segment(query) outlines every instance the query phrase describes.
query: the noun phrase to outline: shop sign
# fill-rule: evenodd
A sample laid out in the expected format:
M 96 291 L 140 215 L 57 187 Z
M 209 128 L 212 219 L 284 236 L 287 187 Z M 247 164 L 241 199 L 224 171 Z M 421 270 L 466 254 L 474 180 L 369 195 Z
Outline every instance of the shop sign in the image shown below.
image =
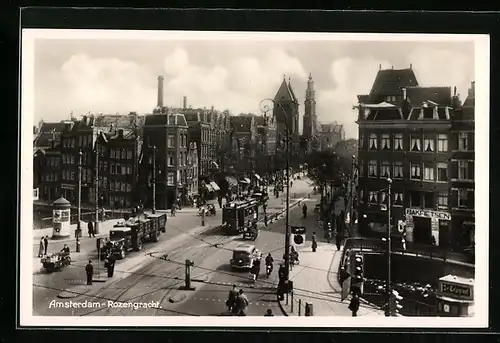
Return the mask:
M 406 215 L 421 217 L 430 218 L 430 219 L 447 220 L 451 220 L 451 214 L 446 212 L 429 210 L 415 209 L 411 208 L 407 208 L 406 211 Z
M 469 286 L 460 285 L 448 283 L 446 282 L 442 282 L 442 293 L 454 296 L 470 298 L 472 297 L 471 292 L 472 288 Z

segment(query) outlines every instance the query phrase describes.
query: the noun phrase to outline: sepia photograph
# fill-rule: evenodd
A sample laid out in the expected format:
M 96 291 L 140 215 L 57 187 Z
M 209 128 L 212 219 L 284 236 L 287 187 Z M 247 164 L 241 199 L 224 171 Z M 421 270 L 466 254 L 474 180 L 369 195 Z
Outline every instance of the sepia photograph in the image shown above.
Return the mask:
M 22 31 L 21 106 L 21 199 L 19 237 L 19 289 L 21 326 L 210 326 L 393 327 L 486 327 L 488 322 L 489 136 L 489 37 L 485 35 L 285 33 L 26 29 Z

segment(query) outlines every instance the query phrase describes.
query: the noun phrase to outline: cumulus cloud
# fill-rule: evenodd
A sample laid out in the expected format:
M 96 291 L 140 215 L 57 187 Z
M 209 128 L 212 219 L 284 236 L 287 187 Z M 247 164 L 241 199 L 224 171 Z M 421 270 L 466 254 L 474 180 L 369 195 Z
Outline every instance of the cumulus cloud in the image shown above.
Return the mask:
M 259 105 L 262 99 L 273 98 L 284 76 L 290 77 L 295 93 L 299 98 L 301 117 L 304 111 L 304 95 L 309 71 L 313 72 L 316 88 L 317 113 L 321 122 L 343 122 L 348 137 L 357 137 L 356 113 L 352 108 L 357 102 L 356 95 L 369 93 L 380 64 L 384 68 L 406 68 L 412 64 L 418 80 L 422 86 L 457 86 L 458 92 L 465 98 L 470 81 L 474 80 L 473 57 L 457 49 L 408 47 L 398 55 L 392 49 L 387 52 L 381 47 L 377 54 L 350 53 L 345 49 L 333 56 L 329 52 L 332 46 L 317 45 L 313 54 L 300 54 L 282 44 L 278 46 L 253 43 L 249 45 L 241 44 L 241 49 L 235 49 L 233 44 L 226 49 L 222 46 L 213 47 L 209 44 L 200 44 L 189 47 L 172 46 L 161 53 L 154 61 L 145 50 L 145 58 L 114 48 L 104 53 L 102 44 L 95 52 L 75 53 L 66 57 L 58 56 L 62 61 L 54 69 L 55 61 L 52 56 L 46 64 L 39 64 L 35 72 L 35 97 L 36 119 L 59 120 L 66 118 L 71 110 L 77 115 L 89 112 L 124 113 L 131 111 L 150 113 L 157 103 L 157 76 L 164 75 L 164 104 L 168 106 L 181 107 L 184 95 L 192 107 L 214 107 L 221 110 L 228 109 L 233 113 L 260 113 Z
M 145 67 L 134 62 L 118 59 L 93 58 L 87 55 L 79 54 L 70 57 L 61 67 L 61 80 L 63 84 L 63 93 L 57 97 L 66 113 L 73 111 L 77 114 L 91 112 L 113 113 L 135 111 L 146 111 L 155 104 L 156 92 L 153 74 Z

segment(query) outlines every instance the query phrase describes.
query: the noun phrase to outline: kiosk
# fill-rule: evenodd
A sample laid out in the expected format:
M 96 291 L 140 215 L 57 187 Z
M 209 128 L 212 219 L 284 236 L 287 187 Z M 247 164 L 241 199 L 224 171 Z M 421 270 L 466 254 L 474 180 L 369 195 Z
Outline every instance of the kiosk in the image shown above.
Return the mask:
M 438 283 L 437 304 L 437 311 L 439 316 L 462 317 L 474 316 L 474 279 L 470 279 L 452 275 L 448 275 L 440 278 Z
M 62 197 L 53 202 L 53 230 L 52 239 L 58 239 L 67 238 L 71 235 L 70 230 L 70 221 L 71 205 L 69 201 Z

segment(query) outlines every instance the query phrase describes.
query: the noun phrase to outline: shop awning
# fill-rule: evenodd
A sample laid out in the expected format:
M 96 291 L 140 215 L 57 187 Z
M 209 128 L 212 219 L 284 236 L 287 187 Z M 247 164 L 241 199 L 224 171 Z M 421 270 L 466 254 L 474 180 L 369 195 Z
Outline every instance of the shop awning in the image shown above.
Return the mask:
M 210 184 L 212 187 L 214 191 L 219 191 L 220 189 L 220 188 L 217 184 L 217 183 L 212 181 L 211 183 L 210 181 Z
M 249 184 L 251 182 L 249 178 L 243 178 L 243 179 L 239 181 L 242 183 L 244 183 Z
M 214 191 L 213 187 L 209 184 L 206 184 L 204 185 L 206 189 L 210 192 L 213 192 Z
M 233 177 L 229 176 L 226 176 L 225 179 L 229 186 L 230 187 L 236 187 L 238 184 L 237 180 Z
M 254 174 L 255 178 L 259 181 L 262 181 L 262 179 L 260 175 L 258 174 Z

